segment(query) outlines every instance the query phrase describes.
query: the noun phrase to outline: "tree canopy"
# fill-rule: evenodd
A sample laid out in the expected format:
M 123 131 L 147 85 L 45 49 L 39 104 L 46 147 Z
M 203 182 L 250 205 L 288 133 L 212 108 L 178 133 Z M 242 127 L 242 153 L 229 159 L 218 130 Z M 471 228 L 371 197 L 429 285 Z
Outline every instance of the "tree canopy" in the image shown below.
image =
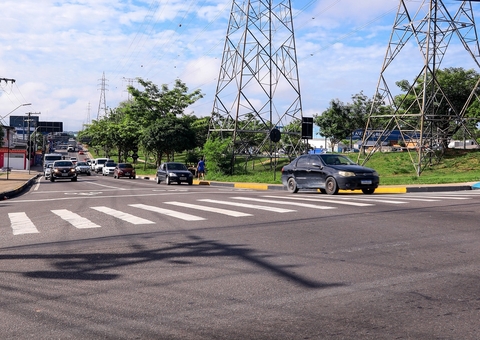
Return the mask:
M 207 133 L 208 124 L 194 116 L 187 114 L 185 110 L 203 96 L 200 90 L 189 92 L 187 85 L 177 79 L 172 89 L 166 85 L 158 86 L 149 81 L 137 79 L 142 88 L 130 86 L 127 89 L 132 96 L 131 100 L 121 103 L 116 109 L 110 110 L 107 116 L 103 117 L 97 121 L 93 121 L 87 128 L 79 133 L 80 138 L 88 137 L 90 146 L 98 150 L 104 150 L 107 156 L 112 148 L 118 149 L 119 158 L 127 158 L 132 156 L 132 150 L 142 147 L 146 153 L 152 153 L 155 157 L 158 165 L 163 155 L 167 155 L 167 159 L 174 152 L 180 152 L 201 146 Z

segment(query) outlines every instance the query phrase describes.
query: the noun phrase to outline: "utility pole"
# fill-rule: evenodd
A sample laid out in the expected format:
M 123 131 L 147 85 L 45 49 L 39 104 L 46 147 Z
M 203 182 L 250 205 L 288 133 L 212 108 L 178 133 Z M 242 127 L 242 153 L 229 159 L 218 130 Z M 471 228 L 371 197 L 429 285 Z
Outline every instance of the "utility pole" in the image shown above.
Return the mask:
M 27 148 L 28 164 L 27 162 L 28 167 L 29 175 L 30 173 L 31 153 L 31 151 L 32 151 L 30 147 L 31 139 L 30 129 L 31 115 L 38 115 L 42 113 L 38 112 L 29 112 L 25 114 L 29 115 L 28 116 L 27 122 L 28 124 L 28 141 Z
M 209 136 L 216 136 L 233 139 L 233 157 L 243 157 L 250 159 L 257 156 L 262 157 L 267 150 L 272 158 L 274 154 L 272 131 L 276 133 L 281 130 L 282 138 L 279 142 L 291 158 L 304 151 L 304 145 L 295 127 L 300 126 L 302 117 L 302 110 L 291 4 L 290 0 L 247 1 L 233 0 L 232 8 L 226 38 L 209 129 Z M 252 143 L 256 138 L 258 142 Z
M 391 36 L 377 85 L 377 89 L 362 140 L 362 148 L 364 152 L 359 153 L 358 162 L 362 164 L 389 142 L 389 138 L 395 131 L 399 133 L 398 142 L 403 144 L 409 154 L 417 176 L 421 175 L 423 169 L 439 161 L 443 156 L 449 141 L 457 131 L 461 129 L 474 140 L 471 128 L 467 124 L 467 109 L 478 96 L 479 82 L 472 88 L 467 100 L 461 107 L 445 94 L 444 89 L 437 76 L 452 39 L 457 37 L 465 49 L 465 55 L 471 57 L 474 64 L 480 67 L 480 47 L 475 24 L 472 3 L 479 1 L 456 1 L 458 7 L 455 14 L 450 12 L 457 7 L 451 2 L 446 5 L 444 0 L 426 0 L 409 3 L 405 0 L 400 0 Z M 393 81 L 387 81 L 390 73 L 386 70 L 403 66 L 393 63 L 404 47 L 410 47 L 413 42 L 417 42 L 419 55 L 414 54 L 408 48 L 408 63 L 413 65 L 417 60 L 420 70 L 409 87 L 401 103 L 390 90 L 393 86 Z M 376 108 L 384 102 L 393 108 L 393 112 L 379 112 Z M 465 59 L 457 59 L 460 65 L 465 64 Z M 424 85 L 419 91 L 419 84 Z M 398 58 L 404 63 L 406 59 Z M 408 100 L 412 104 L 405 105 Z M 454 53 L 460 53 L 458 48 Z
M 136 83 L 136 79 L 132 78 L 129 78 L 123 77 L 123 81 L 124 79 L 127 83 L 127 93 L 128 93 L 127 100 L 129 101 L 131 100 L 131 96 L 130 92 L 128 92 L 128 87 L 132 86 L 132 88 L 135 81 Z
M 100 87 L 101 85 L 101 92 L 98 109 L 97 114 L 97 121 L 99 120 L 102 110 L 105 117 L 107 114 L 106 95 L 105 97 L 106 85 L 105 72 L 103 72 L 103 76 L 102 77 Z

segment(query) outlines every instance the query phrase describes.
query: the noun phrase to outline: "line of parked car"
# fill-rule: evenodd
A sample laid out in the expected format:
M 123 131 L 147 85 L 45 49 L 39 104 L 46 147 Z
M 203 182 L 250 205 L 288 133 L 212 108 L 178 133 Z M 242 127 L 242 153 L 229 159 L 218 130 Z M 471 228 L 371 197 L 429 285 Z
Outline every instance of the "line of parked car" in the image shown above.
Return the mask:
M 52 182 L 59 179 L 67 179 L 76 182 L 79 175 L 85 175 L 89 176 L 94 172 L 98 174 L 100 173 L 104 176 L 112 176 L 117 179 L 123 178 L 136 179 L 136 172 L 134 166 L 129 163 L 117 163 L 107 158 L 97 158 L 97 159 L 85 161 L 78 161 L 75 163 L 71 160 L 60 160 L 47 164 L 44 171 L 44 176 Z M 185 183 L 189 185 L 193 184 L 194 175 L 183 163 L 175 162 L 167 162 L 162 164 L 157 168 L 155 180 L 157 184 L 164 182 L 168 185 L 173 183 L 180 184 Z

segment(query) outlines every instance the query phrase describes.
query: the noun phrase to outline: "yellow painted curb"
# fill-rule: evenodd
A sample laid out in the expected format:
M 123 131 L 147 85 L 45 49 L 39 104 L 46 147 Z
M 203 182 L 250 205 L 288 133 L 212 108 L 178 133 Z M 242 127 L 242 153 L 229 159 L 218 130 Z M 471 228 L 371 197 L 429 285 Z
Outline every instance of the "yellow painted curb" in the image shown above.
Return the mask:
M 407 193 L 407 188 L 405 187 L 393 187 L 389 188 L 385 187 L 378 187 L 375 191 L 375 193 Z
M 259 190 L 268 190 L 268 186 L 267 184 L 249 183 L 235 183 L 234 186 L 236 188 L 252 189 Z

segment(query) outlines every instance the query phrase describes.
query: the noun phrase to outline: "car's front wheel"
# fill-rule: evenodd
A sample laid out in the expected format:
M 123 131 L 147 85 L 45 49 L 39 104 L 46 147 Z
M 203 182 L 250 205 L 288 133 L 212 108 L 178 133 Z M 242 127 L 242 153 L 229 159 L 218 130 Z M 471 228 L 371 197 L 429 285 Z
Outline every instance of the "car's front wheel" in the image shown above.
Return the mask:
M 56 181 L 55 180 L 55 179 L 52 175 L 50 178 L 51 183 L 52 182 Z
M 289 178 L 287 184 L 287 188 L 288 192 L 293 193 L 297 193 L 298 191 L 299 190 L 295 179 L 292 177 L 293 178 Z
M 156 183 L 159 184 L 160 184 L 161 181 L 159 177 L 157 175 L 156 179 Z
M 171 180 L 170 180 L 169 176 L 166 176 L 166 184 L 169 185 L 171 184 Z
M 71 179 L 72 182 L 76 182 L 77 181 L 77 177 L 75 177 Z
M 328 195 L 334 195 L 338 193 L 339 189 L 336 180 L 332 177 L 328 177 L 325 184 L 325 190 Z

